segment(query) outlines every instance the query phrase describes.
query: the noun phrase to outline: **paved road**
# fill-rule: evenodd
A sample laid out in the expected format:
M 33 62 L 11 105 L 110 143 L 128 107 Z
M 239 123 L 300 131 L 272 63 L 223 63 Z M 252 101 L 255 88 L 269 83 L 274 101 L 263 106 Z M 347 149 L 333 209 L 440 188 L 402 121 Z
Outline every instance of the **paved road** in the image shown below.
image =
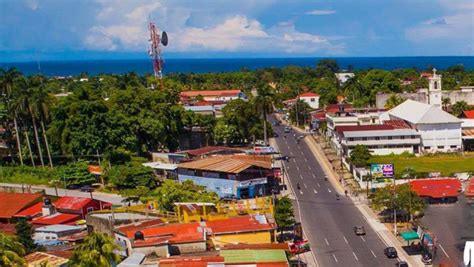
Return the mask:
M 104 193 L 100 192 L 94 192 L 92 193 L 93 198 L 103 201 L 109 202 L 113 204 L 119 205 L 123 205 L 122 200 L 123 199 L 120 195 Z M 66 196 L 83 197 L 90 198 L 91 194 L 86 192 L 81 192 L 77 190 L 67 190 L 58 188 L 58 196 Z M 33 185 L 31 189 L 44 189 L 47 195 L 56 195 L 56 192 L 54 188 L 42 186 L 37 186 Z M 22 184 L 0 183 L 0 187 L 13 187 L 17 188 L 21 192 Z
M 430 205 L 425 211 L 425 215 L 421 220 L 424 226 L 428 227 L 438 239 L 438 245 L 437 254 L 434 260 L 434 264 L 444 263 L 453 266 L 461 266 L 465 241 L 474 241 L 474 203 L 467 203 L 465 197 L 461 196 L 458 203 L 442 205 Z
M 286 165 L 291 185 L 295 191 L 298 202 L 305 233 L 310 242 L 313 251 L 320 267 L 333 266 L 370 266 L 379 267 L 395 265 L 396 259 L 387 259 L 382 251 L 386 246 L 379 237 L 370 227 L 350 199 L 341 196 L 340 200 L 336 200 L 335 191 L 329 182 L 324 180 L 324 175 L 322 169 L 305 143 L 298 144 L 293 136 L 293 132 L 284 139 L 283 126 L 278 126 L 273 130 L 280 135 L 276 140 L 281 153 L 291 157 Z M 353 230 L 354 225 L 363 225 L 368 233 L 364 236 L 356 236 Z M 300 183 L 300 190 L 297 190 L 297 183 Z

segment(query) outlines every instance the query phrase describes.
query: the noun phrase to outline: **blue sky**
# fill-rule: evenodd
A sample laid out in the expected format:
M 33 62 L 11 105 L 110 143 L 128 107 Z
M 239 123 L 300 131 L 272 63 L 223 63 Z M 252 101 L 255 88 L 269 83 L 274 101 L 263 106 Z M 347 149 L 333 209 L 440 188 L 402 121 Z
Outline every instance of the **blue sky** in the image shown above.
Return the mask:
M 305 57 L 346 56 L 417 56 L 474 55 L 474 0 L 335 0 L 331 1 L 305 0 L 85 0 L 0 0 L 0 61 L 23 61 L 57 59 L 97 59 L 146 58 L 148 32 L 146 25 L 150 17 L 159 27 L 168 32 L 170 39 L 169 46 L 164 49 L 164 56 L 168 58 L 205 57 Z

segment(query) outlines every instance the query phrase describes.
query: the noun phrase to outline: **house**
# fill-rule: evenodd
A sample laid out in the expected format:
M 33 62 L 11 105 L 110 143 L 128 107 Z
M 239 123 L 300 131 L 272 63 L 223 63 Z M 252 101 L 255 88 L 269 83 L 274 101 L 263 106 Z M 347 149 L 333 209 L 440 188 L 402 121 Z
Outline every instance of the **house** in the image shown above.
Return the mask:
M 409 124 L 411 128 L 416 130 L 421 135 L 421 141 L 420 152 L 424 153 L 443 152 L 451 152 L 460 151 L 462 148 L 462 134 L 461 125 L 462 121 L 441 109 L 434 106 L 411 100 L 407 100 L 389 111 L 388 112 L 390 119 L 402 120 Z
M 0 192 L 0 223 L 8 223 L 15 222 L 14 216 L 18 213 L 32 206 L 41 201 L 43 195 L 39 193 L 31 194 L 33 193 L 20 193 Z
M 419 152 L 419 147 L 421 143 L 420 135 L 416 130 L 408 128 L 397 128 L 388 124 L 382 125 L 368 125 L 346 126 L 340 126 L 336 127 L 336 138 L 331 140 L 338 142 L 334 145 L 338 150 L 342 149 L 342 153 L 346 156 L 349 156 L 353 148 L 357 145 L 366 145 L 373 155 L 383 155 L 407 153 L 416 154 Z
M 29 254 L 24 257 L 28 267 L 51 266 L 62 267 L 66 267 L 70 257 L 72 256 L 72 251 L 54 251 L 42 252 L 38 251 Z
M 325 120 L 327 125 L 326 137 L 333 138 L 335 135 L 334 131 L 337 126 L 346 126 L 369 125 L 378 125 L 382 123 L 380 119 L 380 115 L 382 114 L 383 110 L 366 108 L 367 109 L 354 109 L 351 105 L 343 104 L 336 105 L 330 105 L 326 110 L 326 116 Z
M 120 227 L 115 230 L 115 238 L 126 254 L 124 255 L 130 255 L 136 253 L 142 253 L 146 255 L 155 254 L 160 257 L 168 257 L 174 255 L 203 252 L 207 250 L 206 240 L 207 240 L 206 228 L 199 223 L 188 223 L 184 224 L 173 224 L 149 228 L 143 227 L 140 229 L 130 229 L 127 227 Z
M 247 97 L 241 90 L 237 89 L 233 89 L 231 90 L 208 90 L 184 91 L 180 93 L 180 99 L 182 103 L 187 105 L 192 104 L 195 102 L 204 100 L 210 103 L 216 103 L 220 104 L 222 103 L 226 103 L 232 100 L 239 99 L 247 99 Z
M 215 192 L 222 197 L 232 195 L 238 198 L 251 198 L 257 196 L 263 196 L 271 194 L 272 190 L 278 187 L 278 182 L 275 178 L 272 168 L 272 161 L 270 156 L 244 155 L 227 155 L 223 156 L 216 156 L 178 164 L 178 178 L 180 182 L 191 180 L 196 184 L 204 186 L 209 190 Z
M 197 114 L 205 115 L 209 115 L 213 117 L 216 117 L 216 112 L 215 108 L 211 105 L 201 105 L 199 106 L 184 106 L 184 109 L 187 111 L 191 111 Z
M 41 207 L 41 216 L 37 216 L 36 210 L 31 209 L 31 213 L 36 215 L 32 217 L 31 223 L 34 225 L 46 225 L 65 224 L 74 225 L 79 220 L 84 219 L 87 214 L 91 212 L 111 208 L 111 203 L 105 202 L 99 200 L 79 197 L 71 197 L 65 196 L 59 198 L 56 202 L 52 203 L 48 198 L 45 198 Z M 29 214 L 22 214 L 20 215 L 33 216 Z
M 442 178 L 440 179 L 419 179 L 410 181 L 410 185 L 412 189 L 419 197 L 426 198 L 427 201 L 431 203 L 448 202 L 456 202 L 459 195 L 462 190 L 462 186 L 461 182 L 457 179 L 451 178 Z
M 310 106 L 310 108 L 314 109 L 318 109 L 319 107 L 319 103 L 320 95 L 315 93 L 310 92 L 306 92 L 306 93 L 301 94 L 298 96 L 299 100 L 303 101 L 304 102 Z
M 208 229 L 209 238 L 214 246 L 219 248 L 229 244 L 269 244 L 275 242 L 275 232 L 277 227 L 274 221 L 270 222 L 265 215 L 245 215 L 247 216 L 242 216 L 216 220 L 212 221 L 206 221 L 205 223 Z
M 474 151 L 474 110 L 466 110 L 468 111 L 463 111 L 459 117 L 462 121 L 461 128 L 462 126 L 462 133 L 463 147 L 465 151 Z
M 65 244 L 69 241 L 59 240 L 64 237 L 82 232 L 84 233 L 82 239 L 85 235 L 86 232 L 84 227 L 79 226 L 65 225 L 61 225 L 49 225 L 41 227 L 35 228 L 34 233 L 32 237 L 36 245 L 47 246 L 55 246 L 61 244 Z
M 344 72 L 340 73 L 335 73 L 336 78 L 341 86 L 343 84 L 345 83 L 350 79 L 356 76 L 355 75 L 355 74 L 351 72 Z

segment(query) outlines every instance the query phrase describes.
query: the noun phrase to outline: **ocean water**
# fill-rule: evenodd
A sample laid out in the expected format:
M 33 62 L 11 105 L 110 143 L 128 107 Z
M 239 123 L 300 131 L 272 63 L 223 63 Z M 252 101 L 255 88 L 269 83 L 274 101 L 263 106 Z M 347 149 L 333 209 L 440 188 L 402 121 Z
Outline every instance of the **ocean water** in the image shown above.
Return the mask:
M 152 65 L 151 60 L 145 59 L 138 59 L 136 60 L 89 60 L 67 61 L 17 62 L 0 63 L 0 68 L 16 67 L 23 73 L 27 75 L 35 74 L 40 72 L 38 66 L 43 74 L 51 76 L 62 76 L 77 75 L 83 72 L 93 75 L 104 73 L 109 73 L 120 74 L 133 71 L 139 74 L 152 73 Z M 222 58 L 194 59 L 165 59 L 164 64 L 164 74 L 171 73 L 198 73 L 238 71 L 245 68 L 253 70 L 268 67 L 282 67 L 290 65 L 314 67 L 321 58 L 234 58 L 226 59 Z M 400 68 L 406 68 L 415 67 L 419 69 L 424 69 L 431 65 L 439 69 L 445 69 L 450 66 L 461 64 L 467 69 L 474 70 L 474 57 L 470 56 L 448 56 L 444 57 L 344 57 L 334 58 L 343 69 L 351 65 L 356 69 L 379 68 L 389 70 Z

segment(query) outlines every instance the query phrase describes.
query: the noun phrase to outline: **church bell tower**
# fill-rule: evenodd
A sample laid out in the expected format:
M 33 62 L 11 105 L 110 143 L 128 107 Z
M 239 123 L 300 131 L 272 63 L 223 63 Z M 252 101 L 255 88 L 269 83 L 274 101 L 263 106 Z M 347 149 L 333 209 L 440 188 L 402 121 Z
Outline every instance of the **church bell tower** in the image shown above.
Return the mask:
M 429 78 L 429 104 L 435 107 L 442 109 L 442 94 L 441 75 L 437 74 L 436 75 L 436 70 L 434 67 L 433 72 L 433 76 Z

